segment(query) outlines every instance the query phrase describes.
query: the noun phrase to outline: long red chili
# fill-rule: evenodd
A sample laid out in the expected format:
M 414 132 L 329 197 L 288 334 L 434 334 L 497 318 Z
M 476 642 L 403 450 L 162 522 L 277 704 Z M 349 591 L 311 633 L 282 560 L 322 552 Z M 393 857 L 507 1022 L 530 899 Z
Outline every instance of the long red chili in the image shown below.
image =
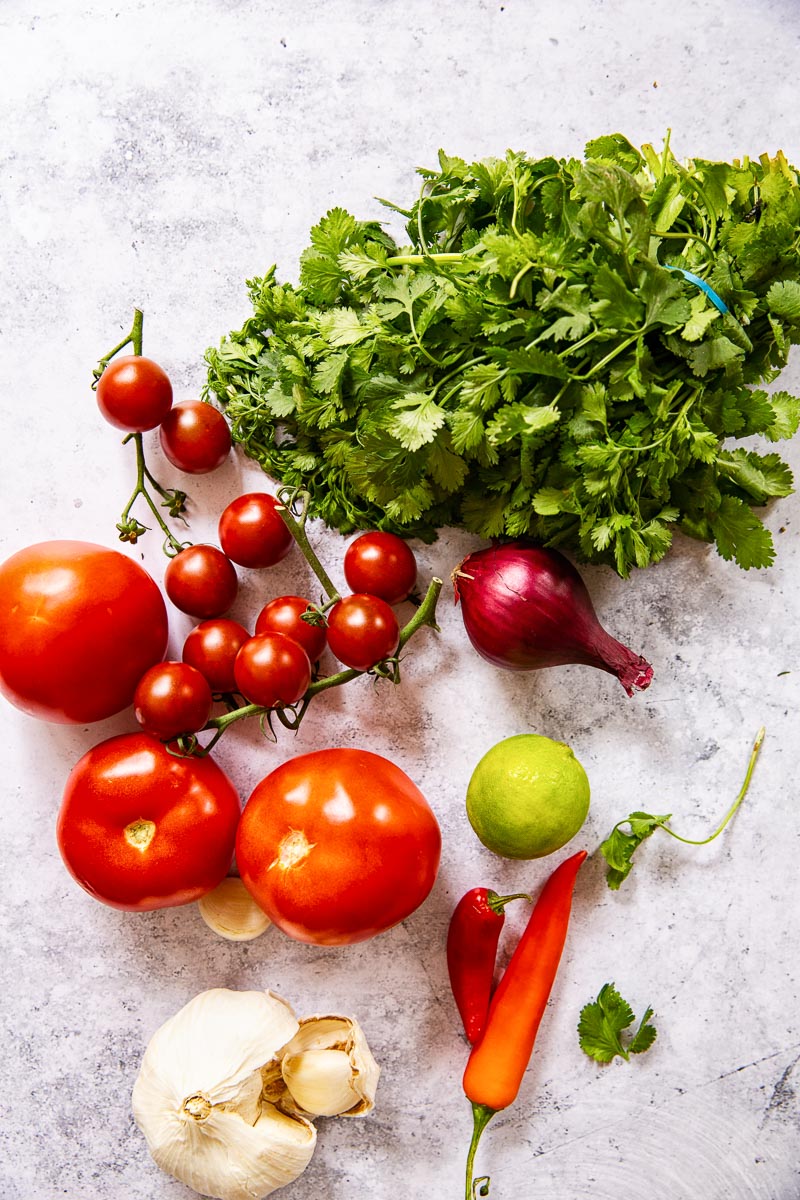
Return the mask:
M 469 1043 L 474 1044 L 482 1032 L 489 1007 L 498 945 L 505 918 L 505 904 L 514 899 L 532 899 L 525 892 L 501 897 L 491 889 L 476 887 L 465 894 L 456 906 L 449 925 L 447 941 L 447 961 L 452 991 Z
M 466 1200 L 473 1200 L 473 1166 L 476 1149 L 483 1130 L 496 1112 L 509 1106 L 516 1097 L 533 1050 L 535 1040 L 555 978 L 566 937 L 577 872 L 587 856 L 587 851 L 580 851 L 559 865 L 546 882 L 518 944 L 492 999 L 484 1031 L 471 1053 L 463 1079 L 464 1092 L 472 1104 L 474 1127 L 467 1160 Z M 486 1195 L 488 1180 L 481 1194 Z

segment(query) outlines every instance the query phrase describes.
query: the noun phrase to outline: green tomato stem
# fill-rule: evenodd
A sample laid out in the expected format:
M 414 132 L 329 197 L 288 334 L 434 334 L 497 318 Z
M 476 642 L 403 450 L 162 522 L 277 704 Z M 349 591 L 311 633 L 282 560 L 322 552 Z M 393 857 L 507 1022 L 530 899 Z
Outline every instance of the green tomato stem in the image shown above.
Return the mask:
M 135 308 L 133 324 L 131 329 L 124 339 L 102 357 L 98 362 L 98 366 L 94 370 L 93 391 L 96 387 L 97 382 L 111 359 L 118 353 L 129 345 L 132 345 L 134 355 L 141 356 L 143 341 L 143 325 L 144 315 L 142 310 Z
M 322 566 L 309 541 L 306 531 L 306 525 L 310 500 L 310 494 L 302 489 L 292 488 L 280 488 L 277 494 L 279 505 L 277 510 L 313 571 L 328 597 L 329 602 L 322 607 L 320 611 L 324 611 L 340 600 L 341 596 Z
M 138 521 L 130 518 L 130 511 L 136 499 L 141 495 L 149 507 L 165 536 L 163 548 L 168 557 L 173 557 L 189 543 L 181 543 L 174 535 L 164 520 L 147 488 L 145 478 L 155 485 L 161 495 L 169 500 L 174 500 L 175 493 L 169 493 L 155 481 L 146 466 L 141 431 L 127 435 L 123 440 L 123 445 L 133 439 L 136 449 L 136 482 L 132 493 L 122 513 L 118 528 L 120 532 L 120 540 L 129 541 L 134 544 L 138 538 L 148 527 L 140 525 Z
M 297 706 L 288 706 L 282 710 L 249 703 L 208 721 L 201 732 L 214 730 L 212 739 L 202 749 L 194 738 L 185 740 L 185 751 L 203 757 L 213 748 L 227 729 L 240 720 L 255 716 L 269 719 L 273 714 L 288 728 L 296 730 L 314 696 L 370 672 L 361 672 L 350 668 L 312 682 Z M 438 631 L 435 619 L 436 606 L 443 584 L 442 580 L 434 578 L 431 582 L 424 598 L 412 617 L 400 632 L 398 654 L 419 629 L 426 625 Z M 286 716 L 289 712 L 293 713 L 292 717 Z

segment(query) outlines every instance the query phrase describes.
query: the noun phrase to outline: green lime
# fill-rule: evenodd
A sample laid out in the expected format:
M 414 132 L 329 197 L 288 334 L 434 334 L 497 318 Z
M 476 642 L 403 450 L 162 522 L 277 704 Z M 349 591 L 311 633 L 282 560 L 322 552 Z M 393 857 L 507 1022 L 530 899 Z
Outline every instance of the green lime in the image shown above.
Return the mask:
M 467 789 L 466 804 L 469 821 L 481 842 L 496 854 L 515 859 L 532 859 L 550 854 L 568 842 L 583 825 L 589 809 L 590 789 L 586 772 L 568 745 L 541 735 L 522 734 L 500 741 L 486 753 L 476 766 Z

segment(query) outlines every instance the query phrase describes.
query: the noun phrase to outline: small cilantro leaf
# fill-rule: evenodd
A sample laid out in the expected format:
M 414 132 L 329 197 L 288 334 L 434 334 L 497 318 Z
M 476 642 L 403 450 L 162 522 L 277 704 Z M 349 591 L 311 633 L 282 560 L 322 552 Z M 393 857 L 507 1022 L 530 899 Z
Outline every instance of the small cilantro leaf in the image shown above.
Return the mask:
M 606 878 L 609 888 L 616 891 L 629 874 L 633 866 L 632 857 L 637 848 L 669 819 L 672 814 L 667 814 L 656 816 L 638 811 L 632 813 L 623 821 L 616 825 L 607 839 L 601 843 L 599 850 L 608 863 Z M 627 824 L 630 832 L 624 832 L 621 826 Z
M 596 1000 L 586 1004 L 581 1011 L 578 1026 L 579 1041 L 582 1050 L 597 1062 L 606 1064 L 618 1056 L 628 1061 L 631 1053 L 638 1054 L 647 1050 L 653 1043 L 657 1035 L 656 1027 L 649 1023 L 653 1013 L 652 1008 L 648 1007 L 633 1038 L 624 1043 L 621 1036 L 634 1022 L 634 1012 L 629 1004 L 620 994 L 613 983 L 606 983 L 600 990 Z

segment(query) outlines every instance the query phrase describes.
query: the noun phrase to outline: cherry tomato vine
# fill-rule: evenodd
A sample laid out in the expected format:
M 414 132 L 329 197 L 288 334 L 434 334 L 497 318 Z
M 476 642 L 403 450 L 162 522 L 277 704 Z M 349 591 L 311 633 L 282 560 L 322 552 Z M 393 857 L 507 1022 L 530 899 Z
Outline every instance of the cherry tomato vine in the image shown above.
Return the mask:
M 213 693 L 214 701 L 223 703 L 228 711 L 205 721 L 201 728 L 172 736 L 167 749 L 178 756 L 205 757 L 233 724 L 255 716 L 264 735 L 277 741 L 273 721 L 296 732 L 314 696 L 366 674 L 399 684 L 402 649 L 423 625 L 438 630 L 434 616 L 443 581 L 434 577 L 421 601 L 414 597 L 415 613 L 401 629 L 387 601 L 374 592 L 342 597 L 318 557 L 307 534 L 310 494 L 301 488 L 280 488 L 275 499 L 267 498 L 314 573 L 323 592 L 318 603 L 309 603 L 299 618 L 311 627 L 337 628 L 337 640 L 342 649 L 336 653 L 344 667 L 330 675 L 320 675 L 316 664 L 312 664 L 310 679 L 299 698 L 290 703 L 252 703 L 238 690 Z M 142 431 L 133 428 L 134 418 L 122 444 L 133 441 L 136 453 L 136 482 L 117 527 L 121 541 L 133 544 L 149 529 L 131 514 L 133 506 L 141 495 L 164 535 L 162 549 L 171 562 L 166 573 L 175 572 L 178 557 L 185 551 L 213 551 L 230 566 L 229 559 L 214 547 L 197 546 L 178 539 L 168 525 L 161 510 L 186 525 L 187 492 L 163 487 L 146 465 Z M 158 367 L 142 357 L 144 312 L 135 308 L 132 328 L 126 337 L 103 356 L 94 370 L 94 391 L 113 358 L 131 345 L 135 375 L 135 358 L 160 372 Z M 226 605 L 222 604 L 207 614 L 181 604 L 166 588 L 174 603 L 191 615 L 221 617 Z M 258 659 L 246 641 L 236 655 Z M 211 738 L 203 745 L 198 735 L 210 732 Z M 125 396 L 125 412 L 132 410 L 130 396 Z M 243 680 L 252 674 L 244 668 L 237 673 Z M 268 636 L 258 630 L 248 641 Z M 365 644 L 349 649 L 360 636 Z M 413 574 L 409 570 L 408 589 L 413 585 Z M 266 696 L 270 689 L 254 689 Z M 114 420 L 116 427 L 127 427 Z

